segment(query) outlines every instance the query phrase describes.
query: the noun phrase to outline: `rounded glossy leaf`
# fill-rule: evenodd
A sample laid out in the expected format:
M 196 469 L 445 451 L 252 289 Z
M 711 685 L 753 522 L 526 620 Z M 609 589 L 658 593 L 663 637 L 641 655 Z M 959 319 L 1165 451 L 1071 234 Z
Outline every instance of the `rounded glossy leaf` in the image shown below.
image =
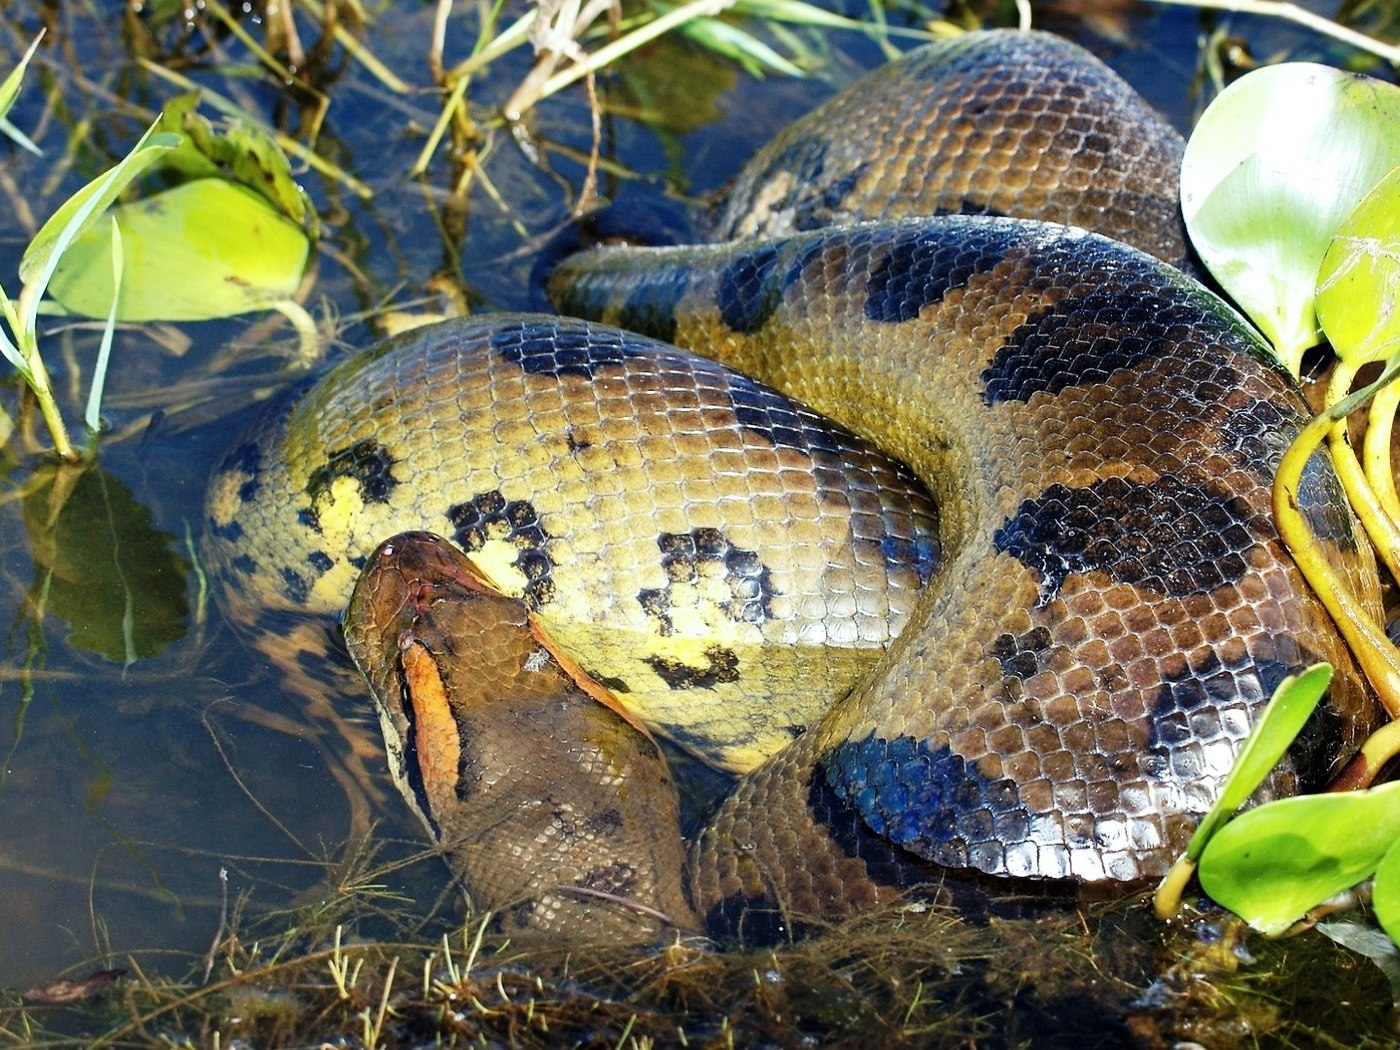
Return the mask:
M 121 231 L 123 254 L 122 294 L 116 317 L 125 321 L 200 321 L 265 308 L 296 293 L 309 253 L 309 242 L 304 232 L 252 191 L 219 179 L 201 179 L 114 209 Z M 94 317 L 107 317 L 112 297 L 112 265 L 109 223 L 86 230 L 63 255 L 49 286 L 49 294 L 69 312 Z
M 1393 942 L 1400 945 L 1400 841 L 1396 841 L 1382 859 L 1375 874 L 1372 902 L 1377 920 Z
M 1244 813 L 1220 829 L 1204 848 L 1197 872 L 1202 886 L 1213 899 L 1265 934 L 1280 934 L 1319 903 L 1371 876 L 1400 835 L 1400 782 L 1365 791 L 1294 797 L 1273 802 Z
M 1357 202 L 1400 162 L 1400 88 L 1374 79 L 1308 63 L 1290 63 L 1258 69 L 1229 86 L 1206 110 L 1188 142 L 1182 170 L 1181 188 L 1184 217 L 1194 246 L 1213 275 L 1261 329 L 1294 372 L 1303 351 L 1320 341 L 1314 296 L 1320 265 L 1335 233 Z
M 1400 167 L 1394 168 L 1360 201 L 1340 227 L 1326 253 L 1318 276 L 1317 311 L 1324 333 L 1340 357 L 1351 362 L 1384 360 L 1400 347 L 1400 244 Z

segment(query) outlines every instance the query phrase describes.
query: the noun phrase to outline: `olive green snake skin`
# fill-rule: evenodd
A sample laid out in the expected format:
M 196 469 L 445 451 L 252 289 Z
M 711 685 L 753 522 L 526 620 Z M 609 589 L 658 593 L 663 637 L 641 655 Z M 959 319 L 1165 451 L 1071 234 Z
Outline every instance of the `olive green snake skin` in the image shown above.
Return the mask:
M 651 938 L 670 925 L 756 939 L 787 934 L 807 917 L 834 918 L 952 876 L 1005 885 L 1134 885 L 1163 874 L 1216 794 L 1252 720 L 1281 678 L 1323 658 L 1338 668 L 1327 702 L 1263 792 L 1275 795 L 1325 783 L 1377 719 L 1374 701 L 1334 628 L 1276 536 L 1268 495 L 1277 461 L 1309 415 L 1298 389 L 1235 312 L 1174 266 L 1187 260 L 1175 199 L 1181 140 L 1105 67 L 1072 45 L 1038 33 L 983 33 L 928 47 L 877 71 L 775 140 L 740 173 L 707 246 L 587 251 L 560 264 L 550 286 L 559 311 L 601 324 L 538 315 L 488 316 L 412 332 L 345 363 L 259 420 L 212 480 L 206 548 L 235 608 L 339 613 L 368 566 L 346 636 L 375 689 L 399 786 L 464 872 L 478 903 L 508 909 L 513 930 L 596 930 L 605 938 Z M 417 579 L 375 547 L 405 529 L 450 537 L 515 605 L 465 618 L 507 624 L 540 640 L 501 660 L 553 678 L 580 720 L 589 746 L 546 761 L 540 721 L 502 730 L 457 694 L 475 688 L 472 647 L 451 642 L 435 596 L 476 593 L 454 566 L 447 585 L 412 583 L 373 615 L 378 568 Z M 652 732 L 742 776 L 690 847 L 682 897 L 679 849 L 638 847 L 630 813 L 581 804 L 645 765 L 647 799 L 673 792 L 646 736 L 610 716 L 602 730 L 583 696 L 600 685 Z M 1302 509 L 1364 603 L 1379 606 L 1373 566 L 1328 465 L 1319 456 L 1306 472 Z M 598 851 L 563 874 L 517 879 L 525 841 L 549 842 L 541 866 L 583 846 Z M 476 806 L 490 788 L 537 822 L 522 833 Z M 673 803 L 663 801 L 653 838 L 678 842 Z M 557 675 L 556 647 L 587 671 L 582 688 Z M 402 709 L 410 669 L 429 706 Z M 643 336 L 704 353 L 718 366 Z

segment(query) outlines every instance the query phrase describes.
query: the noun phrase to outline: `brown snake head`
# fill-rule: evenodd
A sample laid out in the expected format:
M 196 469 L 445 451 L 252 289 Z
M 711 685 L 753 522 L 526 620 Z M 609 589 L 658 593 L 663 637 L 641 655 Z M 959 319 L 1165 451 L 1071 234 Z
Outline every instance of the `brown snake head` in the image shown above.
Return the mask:
M 470 559 L 433 534 L 418 532 L 394 536 L 378 548 L 357 585 L 346 616 L 346 641 L 353 658 L 370 683 L 381 714 L 392 767 L 401 789 L 462 876 L 477 906 L 498 912 L 497 929 L 515 936 L 549 936 L 565 931 L 607 941 L 650 941 L 667 929 L 695 930 L 697 923 L 681 891 L 682 852 L 676 792 L 655 742 L 600 701 L 595 683 L 580 684 L 576 670 L 550 653 L 532 629 L 526 605 L 483 586 Z

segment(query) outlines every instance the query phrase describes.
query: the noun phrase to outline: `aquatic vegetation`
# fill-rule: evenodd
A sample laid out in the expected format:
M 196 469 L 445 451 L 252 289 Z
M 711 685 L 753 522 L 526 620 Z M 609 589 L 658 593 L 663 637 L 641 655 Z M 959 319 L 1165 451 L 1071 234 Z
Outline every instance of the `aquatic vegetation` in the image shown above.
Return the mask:
M 1322 411 L 1286 454 L 1274 486 L 1275 515 L 1282 537 L 1343 631 L 1393 719 L 1400 717 L 1400 652 L 1336 576 L 1296 506 L 1304 466 L 1324 439 L 1351 501 L 1391 575 L 1400 580 L 1400 500 L 1396 499 L 1391 450 L 1392 421 L 1400 398 L 1400 312 L 1396 312 L 1400 267 L 1400 149 L 1393 131 L 1400 114 L 1400 90 L 1393 85 L 1319 66 L 1285 63 L 1250 74 L 1225 91 L 1206 112 L 1188 144 L 1182 183 L 1184 213 L 1193 242 L 1215 277 L 1268 336 L 1287 367 L 1297 374 L 1304 351 L 1326 338 L 1337 356 Z M 1297 735 L 1324 690 L 1330 669 L 1322 665 L 1283 683 L 1241 754 L 1221 799 L 1200 825 L 1187 851 L 1157 894 L 1158 913 L 1173 914 L 1183 884 L 1197 864 L 1202 885 L 1213 898 L 1265 933 L 1281 934 L 1330 897 L 1374 876 L 1375 913 L 1391 937 L 1400 941 L 1400 832 L 1394 783 L 1363 790 L 1400 751 L 1400 723 L 1393 721 L 1372 735 L 1336 786 L 1338 793 L 1276 800 L 1230 819 Z M 1364 469 L 1352 448 L 1347 419 L 1369 401 Z M 1362 366 L 1383 364 L 1380 374 L 1358 391 L 1352 390 Z

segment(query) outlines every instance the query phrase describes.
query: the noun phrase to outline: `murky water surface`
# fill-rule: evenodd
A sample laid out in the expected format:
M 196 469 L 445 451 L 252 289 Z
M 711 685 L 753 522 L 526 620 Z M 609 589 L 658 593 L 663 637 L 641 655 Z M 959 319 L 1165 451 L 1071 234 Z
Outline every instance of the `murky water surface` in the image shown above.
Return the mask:
M 64 972 L 133 965 L 174 976 L 197 974 L 226 917 L 247 921 L 333 895 L 356 851 L 345 795 L 275 672 L 241 645 L 203 589 L 193 559 L 206 477 L 263 396 L 283 382 L 268 348 L 293 345 L 286 326 L 254 321 L 122 333 L 116 346 L 101 471 L 82 476 L 55 523 L 48 467 L 13 438 L 3 459 L 5 501 L 0 508 L 0 623 L 6 625 L 0 687 L 0 986 L 19 989 Z M 377 338 L 362 314 L 387 304 L 433 298 L 443 284 L 463 290 L 474 309 L 522 309 L 531 252 L 565 213 L 583 178 L 591 125 L 581 89 L 543 105 L 531 126 L 548 152 L 538 164 L 503 132 L 486 142 L 462 202 L 450 199 L 463 171 L 441 152 L 422 179 L 405 177 L 438 113 L 424 58 L 431 29 L 431 4 L 402 0 L 380 10 L 367 42 L 413 89 L 395 94 L 338 50 L 318 149 L 374 192 L 365 200 L 329 176 L 301 171 L 327 227 L 308 308 L 341 324 L 332 360 Z M 12 292 L 17 261 L 37 221 L 132 142 L 148 115 L 178 89 L 134 64 L 113 4 L 33 6 L 4 4 L 0 40 L 5 69 L 43 23 L 50 32 L 11 121 L 36 138 L 44 157 L 0 145 L 0 281 Z M 718 188 L 765 137 L 881 57 L 877 47 L 852 33 L 810 40 L 828 59 L 811 79 L 755 81 L 684 43 L 654 47 L 616 79 L 602 80 L 604 191 L 624 183 L 609 171 L 636 172 L 638 185 L 700 196 Z M 1049 23 L 1087 44 L 1127 76 L 1182 129 L 1197 107 L 1198 16 L 1184 9 L 1105 9 L 1103 17 Z M 212 50 L 192 54 L 182 73 L 297 134 L 311 111 L 269 79 L 242 75 L 255 65 L 243 43 L 227 36 Z M 410 910 L 450 927 L 453 903 L 442 899 L 443 871 L 432 858 L 377 875 L 383 893 L 418 901 Z M 58 330 L 48 337 L 68 416 L 76 419 L 97 337 L 90 330 Z M 384 776 L 374 814 L 381 864 L 414 855 L 423 842 Z M 1314 38 L 1242 17 L 1232 25 L 1261 55 L 1286 47 L 1303 57 L 1337 57 Z M 512 56 L 473 86 L 471 98 L 484 114 L 524 74 L 525 58 Z M 460 4 L 448 27 L 448 61 L 464 57 L 476 35 L 475 15 Z M 168 24 L 157 35 L 171 45 L 179 36 Z

